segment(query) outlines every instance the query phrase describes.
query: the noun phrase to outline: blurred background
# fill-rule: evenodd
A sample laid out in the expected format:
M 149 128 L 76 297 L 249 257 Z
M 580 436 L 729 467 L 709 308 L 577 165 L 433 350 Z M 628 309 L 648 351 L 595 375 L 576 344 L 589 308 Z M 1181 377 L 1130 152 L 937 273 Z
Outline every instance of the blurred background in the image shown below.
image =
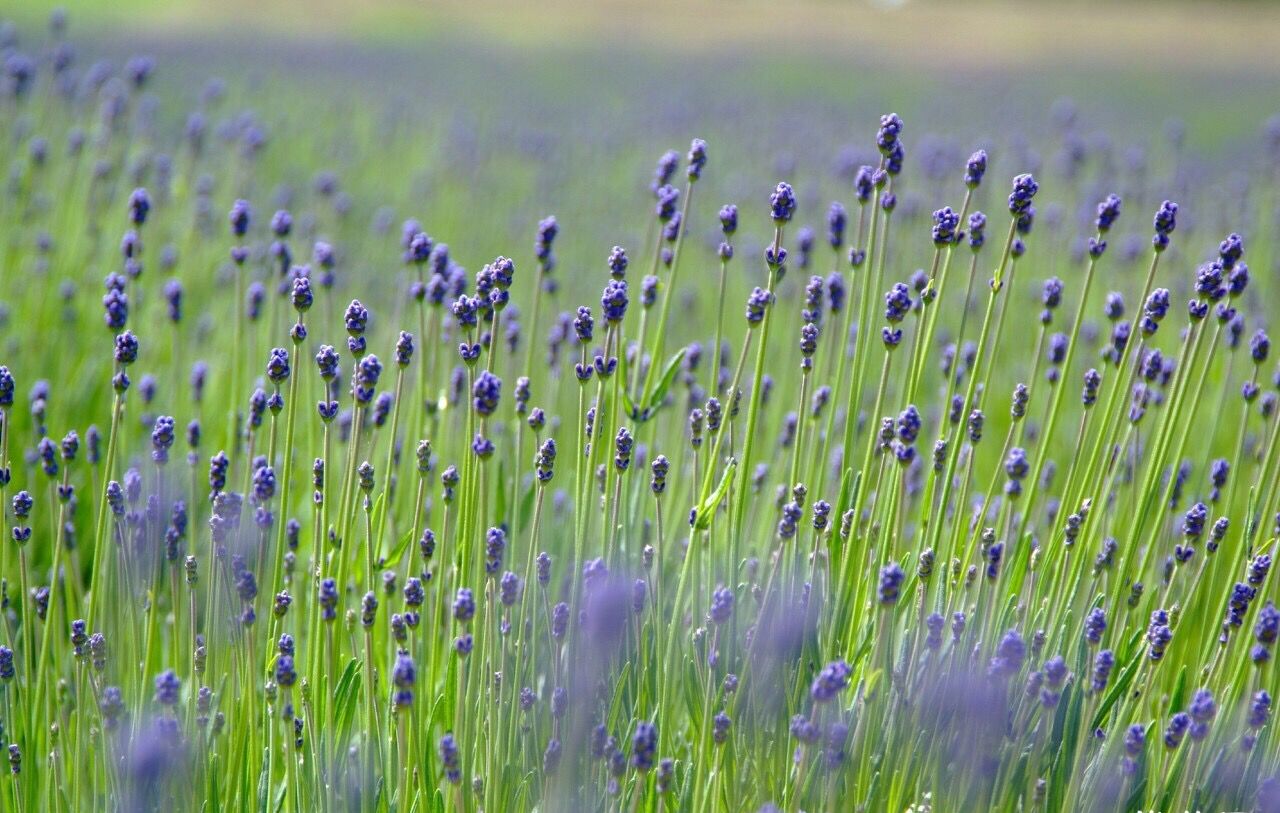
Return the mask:
M 29 51 L 48 47 L 49 13 L 64 8 L 79 71 L 102 59 L 117 70 L 132 55 L 152 56 L 155 131 L 178 135 L 193 110 L 205 110 L 211 139 L 226 143 L 253 137 L 260 167 L 238 192 L 283 205 L 295 190 L 311 187 L 317 167 L 329 167 L 342 182 L 351 210 L 386 225 L 412 215 L 453 244 L 465 264 L 524 249 L 538 217 L 554 211 L 568 232 L 593 229 L 593 241 L 576 255 L 569 240 L 563 259 L 598 262 L 612 242 L 642 243 L 648 179 L 658 155 L 701 136 L 711 144 L 710 194 L 715 201 L 761 202 L 778 177 L 794 182 L 805 219 L 819 225 L 829 199 L 847 199 L 852 172 L 872 157 L 877 116 L 893 109 L 906 119 L 909 172 L 898 195 L 907 214 L 949 202 L 964 158 L 977 146 L 991 150 L 994 178 L 1034 170 L 1110 187 L 1121 174 L 1142 197 L 1167 197 L 1213 173 L 1233 176 L 1225 194 L 1249 181 L 1268 120 L 1280 107 L 1280 5 L 1269 2 L 943 2 L 915 0 L 526 0 L 502 3 L 473 0 L 109 0 L 0 0 L 0 12 Z M 1178 167 L 1171 183 L 1146 183 L 1151 166 Z M 711 256 L 715 224 L 705 216 L 691 226 L 706 233 Z M 215 105 L 209 86 L 225 88 Z

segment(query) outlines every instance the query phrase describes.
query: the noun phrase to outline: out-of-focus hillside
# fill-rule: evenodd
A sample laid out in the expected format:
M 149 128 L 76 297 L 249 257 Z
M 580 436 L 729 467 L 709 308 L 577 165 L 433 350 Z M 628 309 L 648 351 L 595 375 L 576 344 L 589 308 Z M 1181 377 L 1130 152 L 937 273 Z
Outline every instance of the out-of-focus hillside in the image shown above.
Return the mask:
M 765 50 L 774 53 L 853 55 L 929 66 L 1016 69 L 1030 65 L 1090 65 L 1157 69 L 1280 71 L 1280 5 L 1275 3 L 1199 2 L 1014 2 L 1003 0 L 956 3 L 933 0 L 563 0 L 500 2 L 492 0 L 294 0 L 198 2 L 191 0 L 19 0 L 2 15 L 28 21 L 42 20 L 55 5 L 67 9 L 85 33 L 94 29 L 109 33 L 127 30 L 174 35 L 222 31 L 298 39 L 333 38 L 372 42 L 430 43 L 457 38 L 473 38 L 508 47 L 628 47 L 707 51 Z

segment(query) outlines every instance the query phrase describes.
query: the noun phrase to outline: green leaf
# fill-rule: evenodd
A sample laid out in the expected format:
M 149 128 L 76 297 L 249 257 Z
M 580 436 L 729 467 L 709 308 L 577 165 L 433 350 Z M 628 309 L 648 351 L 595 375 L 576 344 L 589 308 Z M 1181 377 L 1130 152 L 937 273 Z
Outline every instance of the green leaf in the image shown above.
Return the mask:
M 629 660 L 623 664 L 621 672 L 612 682 L 617 689 L 614 693 L 607 718 L 612 729 L 625 725 L 623 710 L 623 703 L 626 698 L 626 692 L 622 690 L 627 686 L 629 677 L 632 670 L 632 662 Z
M 1171 809 L 1174 793 L 1183 786 L 1181 779 L 1186 767 L 1187 755 L 1189 748 L 1183 747 L 1178 750 L 1174 757 L 1173 763 L 1168 772 L 1165 782 L 1165 790 L 1161 797 L 1158 809 L 1165 810 Z
M 1025 787 L 1030 755 L 1027 749 L 1023 749 L 1016 762 L 1009 786 L 1013 788 L 1018 788 Z
M 694 524 L 695 530 L 705 530 L 710 527 L 711 521 L 718 507 L 728 493 L 737 465 L 736 459 L 731 458 L 727 464 L 717 487 L 698 508 Z
M 1186 704 L 1186 699 L 1187 689 L 1186 685 L 1187 673 L 1187 666 L 1184 664 L 1179 671 L 1175 682 L 1173 691 L 1169 695 L 1169 699 L 1168 708 L 1176 710 L 1184 708 Z
M 681 348 L 668 361 L 654 389 L 645 402 L 645 409 L 649 414 L 646 419 L 661 405 L 687 351 L 687 348 Z
M 621 380 L 624 384 L 630 380 L 629 373 L 629 366 L 626 352 L 619 354 L 618 361 L 618 367 L 615 373 L 621 376 Z M 624 386 L 619 388 L 625 392 L 626 387 Z
M 683 659 L 683 694 L 687 712 L 691 721 L 701 718 L 700 710 L 702 701 L 700 694 L 700 680 L 698 675 L 696 663 L 691 659 Z
M 1258 524 L 1256 509 L 1257 486 L 1255 485 L 1250 487 L 1247 505 L 1245 540 L 1251 543 Z
M 276 792 L 273 810 L 278 812 L 283 809 L 284 803 L 289 785 L 288 785 L 287 781 L 281 781 L 278 786 Z
M 640 410 L 632 399 L 625 387 L 620 389 L 625 414 L 629 416 L 632 421 L 642 422 L 645 420 L 642 410 Z M 618 374 L 622 374 L 620 370 Z
M 838 499 L 836 504 L 837 508 L 836 521 L 841 521 L 843 513 L 850 506 L 850 498 L 857 486 L 860 479 L 860 474 L 854 474 L 851 467 L 845 467 L 843 471 Z
M 536 483 L 524 492 L 519 501 L 519 509 L 520 523 L 521 527 L 527 527 L 532 520 L 533 507 L 536 495 L 537 487 Z
M 618 359 L 618 367 L 614 374 L 620 377 L 621 385 L 618 389 L 621 396 L 625 414 L 632 420 L 639 422 L 643 420 L 642 411 L 632 399 L 627 387 L 627 382 L 630 381 L 629 367 L 625 353 L 621 353 Z
M 1083 727 L 1082 727 L 1084 692 L 1073 688 L 1068 690 L 1065 702 L 1060 702 L 1055 715 L 1052 740 L 1061 744 L 1053 766 L 1053 780 L 1050 784 L 1053 789 L 1065 788 L 1076 768 L 1072 763 L 1075 757 Z
M 384 567 L 387 569 L 396 569 L 399 563 L 402 559 L 409 548 L 414 536 L 414 530 L 411 529 L 404 534 L 390 554 L 386 558 Z
M 1108 691 L 1094 716 L 1091 727 L 1095 729 L 1102 726 L 1108 712 L 1126 693 L 1131 683 L 1134 679 L 1142 663 L 1145 652 L 1139 647 L 1134 651 L 1137 640 L 1143 635 L 1143 629 L 1138 629 L 1134 634 L 1129 647 L 1130 651 L 1134 653 Z
M 450 724 L 446 722 L 446 716 L 451 709 L 444 693 L 436 695 L 436 699 L 432 706 L 428 718 L 434 725 L 448 726 Z M 457 659 L 449 659 L 452 661 Z
M 384 527 L 381 525 L 386 508 L 386 492 L 384 489 L 378 496 L 374 502 L 371 513 L 372 523 L 372 527 L 377 528 Z M 381 540 L 379 540 L 379 547 L 381 547 Z
M 1139 773 L 1137 777 L 1133 782 L 1133 791 L 1129 796 L 1127 802 L 1123 808 L 1125 810 L 1137 810 L 1142 808 L 1142 802 L 1145 798 L 1148 781 L 1145 766 L 1140 760 L 1139 765 Z
M 496 488 L 495 511 L 495 516 L 501 521 L 511 522 L 506 512 L 507 508 L 506 504 L 508 495 L 507 488 L 503 487 Z M 507 482 L 505 461 L 499 458 L 497 469 L 497 483 L 504 484 Z
M 211 755 L 208 773 L 208 781 L 209 789 L 208 798 L 211 809 L 220 810 L 222 806 L 221 793 L 221 787 L 217 779 L 221 774 L 217 766 L 219 761 L 218 754 L 215 753 Z
M 335 689 L 334 698 L 335 742 L 344 748 L 349 738 L 352 720 L 356 713 L 359 698 L 361 681 L 360 660 L 353 658 L 348 663 L 341 675 Z
M 865 689 L 864 693 L 867 698 L 873 697 L 878 686 L 881 680 L 884 676 L 884 670 L 879 668 L 874 668 L 866 675 Z
M 268 770 L 270 753 L 269 749 L 264 748 L 262 755 L 262 766 L 257 787 L 256 800 L 258 810 L 266 810 L 267 806 L 267 799 L 269 791 L 269 775 Z

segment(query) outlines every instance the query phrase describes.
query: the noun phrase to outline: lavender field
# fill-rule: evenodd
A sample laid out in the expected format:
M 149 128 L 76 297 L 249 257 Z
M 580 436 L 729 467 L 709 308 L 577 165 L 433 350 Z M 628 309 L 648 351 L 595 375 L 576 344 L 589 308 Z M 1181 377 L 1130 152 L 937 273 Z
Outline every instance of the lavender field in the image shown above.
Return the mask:
M 932 3 L 718 5 L 719 27 L 698 25 L 704 0 L 688 6 L 416 4 L 205 6 L 129 0 L 0 11 L 0 263 L 0 715 L 0 810 L 515 811 L 1280 811 L 1280 744 L 1273 733 L 1280 521 L 1280 367 L 1270 342 L 1280 277 L 1280 22 L 1267 5 L 1141 9 L 1020 12 L 982 1 L 932 48 L 920 26 L 948 20 Z M 1167 64 L 1158 38 L 1191 35 L 1203 45 Z

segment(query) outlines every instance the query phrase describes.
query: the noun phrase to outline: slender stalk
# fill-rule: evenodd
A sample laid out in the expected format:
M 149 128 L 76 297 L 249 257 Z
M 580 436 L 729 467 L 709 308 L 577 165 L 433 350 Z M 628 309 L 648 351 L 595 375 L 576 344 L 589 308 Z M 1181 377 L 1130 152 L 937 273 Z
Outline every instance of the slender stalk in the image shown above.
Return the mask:
M 731 538 L 737 539 L 743 526 L 748 499 L 746 490 L 752 468 L 754 445 L 756 440 L 763 395 L 762 383 L 770 329 L 772 324 L 774 289 L 778 274 L 778 267 L 769 267 L 768 271 L 767 294 L 769 304 L 765 311 L 760 328 L 761 337 L 756 356 L 741 462 L 744 473 L 742 491 L 737 495 L 736 509 L 730 529 Z M 774 257 L 778 257 L 782 245 L 783 225 L 776 224 L 772 249 Z

